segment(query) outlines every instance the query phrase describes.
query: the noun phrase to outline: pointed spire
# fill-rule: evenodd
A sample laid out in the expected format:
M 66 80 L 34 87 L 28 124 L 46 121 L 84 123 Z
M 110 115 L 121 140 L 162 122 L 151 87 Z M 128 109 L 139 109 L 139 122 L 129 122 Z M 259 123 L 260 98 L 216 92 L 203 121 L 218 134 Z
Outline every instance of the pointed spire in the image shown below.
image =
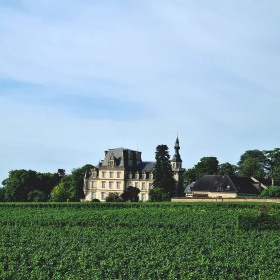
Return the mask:
M 178 162 L 182 162 L 179 151 L 180 149 L 179 142 L 178 133 L 177 136 L 175 143 L 175 147 L 174 145 L 175 152 L 173 157 L 171 161 Z

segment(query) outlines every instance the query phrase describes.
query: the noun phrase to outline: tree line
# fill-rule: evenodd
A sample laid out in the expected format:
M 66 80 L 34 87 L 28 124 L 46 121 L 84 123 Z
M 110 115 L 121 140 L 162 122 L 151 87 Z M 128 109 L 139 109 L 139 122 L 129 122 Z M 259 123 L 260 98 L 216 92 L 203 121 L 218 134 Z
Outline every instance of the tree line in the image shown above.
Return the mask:
M 204 157 L 192 168 L 186 170 L 183 176 L 185 185 L 187 185 L 192 182 L 195 182 L 199 179 L 204 175 L 226 175 L 246 177 L 266 178 L 271 181 L 271 185 L 273 186 L 275 181 L 280 181 L 280 148 L 276 148 L 273 150 L 269 150 L 261 151 L 256 149 L 247 151 L 240 156 L 240 159 L 236 165 L 228 163 L 228 162 L 220 164 L 216 157 Z
M 65 201 L 67 200 L 75 202 L 84 197 L 83 188 L 83 180 L 85 172 L 94 166 L 90 164 L 87 164 L 82 167 L 72 169 L 71 174 L 66 175 L 64 169 L 58 169 L 58 172 L 54 173 L 42 173 L 31 170 L 13 170 L 9 172 L 9 177 L 1 182 L 3 186 L 0 190 L 0 201 L 5 202 L 35 202 L 58 201 Z
M 87 164 L 82 167 L 72 169 L 71 174 L 66 175 L 64 169 L 60 169 L 55 173 L 42 173 L 31 170 L 13 170 L 9 172 L 9 177 L 2 181 L 3 188 L 0 188 L 0 201 L 13 202 L 35 202 L 58 201 L 78 201 L 84 197 L 83 186 L 83 180 L 85 172 L 94 166 L 90 164 Z M 195 182 L 204 175 L 227 175 L 248 177 L 265 178 L 271 181 L 272 187 L 275 181 L 280 181 L 280 148 L 268 151 L 253 150 L 249 150 L 240 156 L 239 162 L 235 165 L 227 162 L 220 164 L 216 157 L 204 157 L 192 168 L 187 169 L 183 175 L 184 183 L 184 187 L 190 183 Z M 150 201 L 168 201 L 173 196 L 176 184 L 174 179 L 167 145 L 158 145 L 156 149 L 156 162 L 153 172 L 153 187 L 149 192 Z M 132 202 L 140 201 L 138 195 L 140 191 L 133 187 L 129 187 L 120 195 L 113 193 L 109 194 L 105 201 L 134 201 Z M 183 194 L 184 189 L 178 190 L 179 196 Z

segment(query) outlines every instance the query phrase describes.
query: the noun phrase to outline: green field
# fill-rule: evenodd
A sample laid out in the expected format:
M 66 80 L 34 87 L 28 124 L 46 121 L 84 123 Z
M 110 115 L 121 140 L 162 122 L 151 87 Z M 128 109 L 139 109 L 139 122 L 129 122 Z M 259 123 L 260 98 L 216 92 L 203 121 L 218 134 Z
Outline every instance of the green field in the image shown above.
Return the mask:
M 169 203 L 156 204 L 148 203 L 129 204 L 124 203 L 114 204 L 101 203 L 37 204 L 4 204 L 0 205 L 0 279 L 171 279 L 280 279 L 280 210 L 277 205 L 259 207 L 257 203 L 193 203 L 189 204 Z

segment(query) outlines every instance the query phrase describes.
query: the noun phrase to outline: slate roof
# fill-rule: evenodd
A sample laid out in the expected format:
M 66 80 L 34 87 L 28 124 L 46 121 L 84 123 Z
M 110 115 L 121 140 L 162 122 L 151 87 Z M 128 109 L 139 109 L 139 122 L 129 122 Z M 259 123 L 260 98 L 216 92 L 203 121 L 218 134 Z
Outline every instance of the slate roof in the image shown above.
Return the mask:
M 193 187 L 193 191 L 218 191 L 218 190 L 222 191 L 233 192 L 237 192 L 237 190 L 232 182 L 229 177 L 230 176 L 216 175 L 205 175 L 199 179 L 194 185 Z
M 108 166 L 109 164 L 109 162 L 112 152 L 116 161 L 116 166 L 124 166 L 124 159 L 123 161 L 124 155 L 124 151 L 128 151 L 128 149 L 122 148 L 117 148 L 115 149 L 109 149 L 106 156 L 105 156 L 104 160 L 102 164 L 104 166 Z
M 255 177 L 255 179 L 259 181 L 261 183 L 267 187 L 270 187 L 272 185 L 272 181 L 264 178 Z M 274 181 L 274 186 L 280 186 L 280 181 Z
M 231 180 L 235 186 L 238 192 L 238 193 L 255 194 L 259 194 L 259 192 L 257 189 L 253 184 L 255 183 L 251 178 L 247 177 L 241 177 L 233 176 L 229 176 Z
M 187 193 L 192 192 L 192 189 L 195 183 L 196 182 L 193 182 L 188 185 L 186 187 L 184 191 L 184 193 Z
M 149 173 L 153 171 L 155 164 L 155 162 L 141 162 L 137 167 L 138 172 L 147 172 Z
M 252 178 L 242 177 L 218 175 L 205 175 L 199 179 L 194 185 L 193 187 L 193 191 L 211 191 L 209 192 L 220 191 L 231 192 L 249 194 L 259 194 L 259 193 L 258 189 L 253 185 L 254 182 L 250 179 Z

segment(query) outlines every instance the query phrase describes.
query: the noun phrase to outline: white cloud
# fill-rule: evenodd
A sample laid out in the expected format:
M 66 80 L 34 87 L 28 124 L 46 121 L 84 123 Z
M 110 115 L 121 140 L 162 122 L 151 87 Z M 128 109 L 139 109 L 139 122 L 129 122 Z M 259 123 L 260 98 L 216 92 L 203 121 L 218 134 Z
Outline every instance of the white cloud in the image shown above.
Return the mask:
M 178 127 L 182 147 L 181 152 L 186 167 L 191 167 L 203 156 L 217 156 L 220 161 L 237 162 L 240 155 L 247 149 L 265 149 L 277 147 L 280 134 L 276 128 L 279 117 L 279 44 L 279 3 L 274 1 L 271 6 L 266 3 L 237 1 L 231 3 L 222 1 L 151 1 L 121 2 L 107 1 L 97 4 L 90 1 L 15 1 L 19 5 L 0 6 L 0 79 L 26 83 L 25 89 L 12 87 L 0 82 L 0 121 L 2 158 L 0 180 L 5 178 L 10 169 L 22 168 L 46 171 L 65 167 L 69 173 L 70 169 L 90 162 L 95 163 L 110 143 L 110 147 L 121 146 L 124 141 L 125 147 L 142 149 L 144 159 L 153 159 L 155 146 L 166 142 L 172 149 Z M 59 104 L 48 105 L 44 103 L 46 95 L 58 96 L 67 102 L 72 94 L 82 98 L 108 98 L 108 106 L 104 106 L 105 118 L 97 113 L 93 105 L 92 111 L 86 106 L 73 103 L 78 109 L 89 111 L 95 118 L 84 119 L 70 110 L 62 110 Z M 152 113 L 149 117 L 137 120 L 131 118 L 131 109 L 125 119 L 119 120 L 110 114 L 110 109 L 117 100 L 131 104 L 140 101 L 139 105 Z M 41 103 L 29 102 L 27 97 L 36 90 L 30 85 L 38 85 L 38 93 L 42 98 Z M 15 97 L 21 93 L 27 96 L 25 103 Z

